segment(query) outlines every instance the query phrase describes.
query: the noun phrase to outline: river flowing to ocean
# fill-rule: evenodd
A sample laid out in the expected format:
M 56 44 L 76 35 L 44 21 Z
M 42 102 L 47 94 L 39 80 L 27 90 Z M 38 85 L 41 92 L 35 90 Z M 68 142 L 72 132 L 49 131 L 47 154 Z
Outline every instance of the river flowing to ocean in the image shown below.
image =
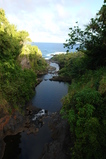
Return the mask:
M 68 48 L 64 48 L 63 43 L 54 43 L 40 42 L 33 42 L 30 44 L 34 45 L 38 46 L 38 47 L 41 51 L 42 52 L 42 56 L 46 59 L 49 59 L 53 57 L 53 55 L 64 53 L 66 53 L 67 49 Z M 80 47 L 79 46 L 79 44 L 75 44 L 77 45 L 74 45 L 72 49 L 69 50 L 69 52 L 76 52 L 76 48 Z
M 35 134 L 29 134 L 29 135 L 25 132 L 18 133 L 17 135 L 7 136 L 4 140 L 6 143 L 6 147 L 3 159 L 10 159 L 8 158 L 15 159 L 39 159 L 42 153 L 44 146 L 46 143 L 50 143 L 52 140 L 51 136 L 51 132 L 48 126 L 48 123 L 50 118 L 49 114 L 47 118 L 46 116 L 43 120 L 44 124 L 40 127 L 38 132 L 35 136 Z M 52 73 L 50 72 L 42 77 L 42 81 L 35 89 L 35 95 L 32 99 L 32 105 L 42 109 L 44 109 L 46 110 L 51 114 L 60 110 L 62 106 L 62 105 L 61 101 L 62 97 L 66 95 L 68 91 L 68 84 L 63 82 L 54 81 L 50 81 L 50 80 L 54 75 L 56 76 L 58 75 L 54 70 Z M 58 71 L 59 69 L 59 68 L 58 64 L 52 63 L 49 64 L 57 69 L 55 70 Z

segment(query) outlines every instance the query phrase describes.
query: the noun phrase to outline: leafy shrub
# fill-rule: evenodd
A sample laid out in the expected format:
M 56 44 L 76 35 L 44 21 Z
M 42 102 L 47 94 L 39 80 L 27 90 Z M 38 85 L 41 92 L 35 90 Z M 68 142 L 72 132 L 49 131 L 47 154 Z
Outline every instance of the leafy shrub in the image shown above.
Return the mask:
M 101 132 L 101 127 L 104 126 L 103 123 L 104 120 L 105 122 L 105 114 L 103 111 L 104 109 L 103 100 L 99 92 L 93 89 L 89 88 L 88 89 L 84 89 L 71 95 L 70 97 L 69 93 L 64 100 L 63 105 L 63 107 L 61 113 L 68 119 L 70 126 L 70 130 L 73 134 L 74 138 L 74 147 L 72 153 L 73 151 L 73 158 L 83 159 L 86 158 L 96 158 L 94 159 L 102 158 L 104 159 L 105 154 L 104 153 L 105 145 L 106 147 L 105 142 L 103 145 L 103 139 L 99 139 L 101 138 L 100 135 L 103 136 L 104 136 L 104 132 L 105 131 Z M 101 112 L 102 114 L 99 113 Z M 102 117 L 102 121 L 101 119 Z

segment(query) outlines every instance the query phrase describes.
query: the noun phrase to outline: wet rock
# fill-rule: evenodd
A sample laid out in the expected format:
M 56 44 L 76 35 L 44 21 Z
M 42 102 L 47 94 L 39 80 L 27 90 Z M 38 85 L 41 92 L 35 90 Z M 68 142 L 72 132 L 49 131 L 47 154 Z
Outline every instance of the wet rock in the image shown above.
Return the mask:
M 53 141 L 49 144 L 46 144 L 43 151 L 41 158 L 42 159 L 69 159 L 70 157 L 70 152 L 68 148 L 70 143 L 70 140 L 69 135 L 70 137 L 69 131 L 70 133 L 69 128 L 69 126 L 67 121 L 61 118 L 60 114 L 58 113 L 57 113 L 53 115 L 49 124 L 49 126 L 52 132 L 52 137 Z
M 32 122 L 32 118 L 33 114 L 39 112 L 37 111 L 41 110 L 35 107 L 31 107 L 33 106 L 31 104 L 27 105 L 27 106 L 25 110 L 25 115 L 23 116 L 20 112 L 16 111 L 14 111 L 12 115 L 5 115 L 4 117 L 0 118 L 0 159 L 3 155 L 5 147 L 5 144 L 3 140 L 6 136 L 10 135 L 14 135 L 20 132 L 25 131 L 29 134 L 31 133 L 36 134 L 39 130 L 36 125 Z
M 42 81 L 42 79 L 41 78 L 37 78 L 37 84 L 36 82 L 35 87 L 41 83 Z M 37 76 L 41 76 L 43 75 L 39 75 Z
M 71 83 L 71 79 L 68 77 L 55 76 L 54 76 L 49 80 L 52 81 L 56 81 L 63 82 L 67 82 Z
M 1 138 L 0 140 L 0 159 L 2 159 L 4 150 L 5 144 Z

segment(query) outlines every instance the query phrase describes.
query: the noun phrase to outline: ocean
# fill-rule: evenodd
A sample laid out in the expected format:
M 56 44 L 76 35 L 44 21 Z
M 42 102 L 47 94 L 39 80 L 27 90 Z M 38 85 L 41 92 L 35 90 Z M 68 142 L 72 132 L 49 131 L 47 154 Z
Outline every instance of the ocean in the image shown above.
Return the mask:
M 31 45 L 33 45 L 38 46 L 38 47 L 41 51 L 42 52 L 42 56 L 46 59 L 50 59 L 53 55 L 64 53 L 66 53 L 67 49 L 68 48 L 64 48 L 63 43 L 54 43 L 40 42 L 32 42 Z M 79 46 L 77 45 L 76 45 L 73 47 L 74 48 L 69 51 L 71 52 L 75 52 L 77 47 Z

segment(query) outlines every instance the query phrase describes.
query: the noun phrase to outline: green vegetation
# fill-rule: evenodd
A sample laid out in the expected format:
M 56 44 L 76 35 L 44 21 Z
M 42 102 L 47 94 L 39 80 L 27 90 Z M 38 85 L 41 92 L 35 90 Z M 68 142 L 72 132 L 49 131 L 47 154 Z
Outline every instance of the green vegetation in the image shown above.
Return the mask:
M 66 77 L 70 77 L 70 82 L 73 78 L 77 78 L 81 75 L 86 71 L 86 66 L 85 57 L 83 52 L 77 52 L 79 53 L 75 52 L 77 53 L 66 53 L 65 55 L 63 54 L 59 55 L 55 55 L 52 59 L 56 61 L 58 61 L 59 64 L 61 69 L 60 68 L 59 75 L 68 78 Z
M 23 47 L 19 56 L 18 59 L 20 62 L 23 68 L 29 68 L 35 72 L 35 73 L 39 73 L 39 71 L 42 72 L 40 71 L 45 71 L 45 70 L 47 67 L 47 63 L 46 63 L 44 58 L 42 58 L 42 54 L 38 47 L 36 46 L 32 46 L 27 44 L 24 46 Z
M 90 22 L 86 27 L 84 31 L 81 30 L 78 25 L 78 22 L 76 22 L 77 25 L 73 28 L 69 28 L 70 32 L 68 35 L 69 35 L 69 38 L 64 45 L 65 48 L 66 46 L 69 50 L 70 47 L 73 48 L 73 44 L 74 45 L 79 43 L 80 45 L 81 46 L 77 49 L 81 51 L 83 50 L 86 56 L 87 60 L 86 60 L 88 68 L 92 69 L 96 69 L 97 67 L 106 65 L 106 7 L 105 3 L 106 3 L 104 0 L 104 5 L 103 5 L 98 13 L 97 12 L 96 18 L 92 18 Z
M 106 9 L 105 0 L 104 4 L 97 15 L 95 19 L 91 19 L 89 26 L 88 24 L 83 32 L 77 25 L 74 29 L 70 28 L 71 32 L 68 34 L 69 38 L 64 45 L 66 47 L 71 47 L 78 42 L 80 42 L 80 45 L 78 49 L 80 51 L 75 53 L 70 53 L 59 55 L 54 56 L 53 59 L 58 61 L 61 67 L 59 74 L 61 76 L 70 77 L 71 84 L 69 88 L 68 94 L 63 98 L 63 106 L 61 112 L 62 116 L 68 120 L 70 126 L 70 130 L 71 142 L 73 142 L 73 146 L 71 148 L 70 146 L 71 156 L 72 159 L 106 159 L 106 154 L 105 152 L 106 148 Z
M 5 15 L 4 9 L 0 9 L 0 110 L 1 115 L 6 112 L 13 113 L 11 112 L 15 109 L 19 109 L 18 110 L 22 109 L 26 102 L 28 102 L 32 97 L 34 93 L 34 87 L 37 81 L 37 73 L 39 73 L 39 71 L 43 71 L 45 70 L 47 65 L 45 61 L 42 57 L 42 53 L 41 52 L 38 48 L 37 46 L 32 46 L 28 43 L 31 41 L 28 36 L 30 35 L 25 31 L 17 31 L 16 27 L 12 24 L 10 24 Z
M 74 78 L 72 79 L 72 83 L 69 88 L 69 90 L 67 96 L 63 98 L 63 106 L 61 112 L 64 117 L 68 119 L 70 126 L 70 131 L 72 135 L 72 139 L 74 144 L 74 146 L 71 150 L 72 154 L 72 158 L 79 159 L 85 159 L 83 158 L 93 159 L 91 158 L 97 159 L 101 158 L 105 159 L 106 138 L 105 140 L 106 132 L 106 91 L 106 67 L 102 68 L 97 69 L 99 70 L 87 70 L 83 75 L 78 78 Z

